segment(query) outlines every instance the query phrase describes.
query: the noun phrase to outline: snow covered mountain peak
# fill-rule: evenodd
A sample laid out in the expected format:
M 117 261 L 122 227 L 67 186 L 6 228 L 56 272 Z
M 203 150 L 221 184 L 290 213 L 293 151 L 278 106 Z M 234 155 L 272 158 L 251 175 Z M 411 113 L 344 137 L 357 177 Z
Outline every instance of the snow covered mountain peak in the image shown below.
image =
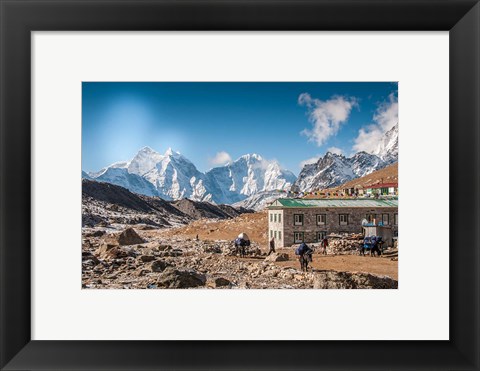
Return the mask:
M 334 153 L 329 151 L 327 151 L 324 156 L 324 158 L 329 158 L 344 157 L 343 155 Z
M 362 177 L 393 163 L 398 161 L 398 123 L 386 132 L 379 142 L 377 148 L 373 153 L 369 153 L 362 151 L 355 154 L 351 157 L 347 157 L 333 153 L 328 152 L 322 157 L 320 157 L 316 163 L 305 165 L 299 175 L 294 185 L 296 190 L 305 191 L 312 191 L 337 186 L 357 177 Z
M 139 153 L 143 153 L 147 154 L 154 153 L 158 153 L 150 147 L 149 146 L 145 146 L 141 148 L 138 152 Z
M 241 160 L 244 160 L 248 162 L 262 161 L 263 159 L 261 156 L 255 153 L 251 154 L 247 154 L 243 155 L 238 159 L 234 162 Z
M 373 154 L 379 157 L 388 163 L 392 163 L 398 161 L 398 136 L 399 138 L 398 121 L 397 124 L 393 126 L 390 130 L 385 133 L 382 139 L 379 143 Z
M 175 152 L 173 151 L 171 147 L 168 147 L 168 148 L 165 153 L 164 156 L 167 157 L 169 156 L 173 156 Z M 179 154 L 178 151 L 177 153 Z
M 134 157 L 129 163 L 128 167 L 128 172 L 137 175 L 142 176 L 154 168 L 158 162 L 162 161 L 164 157 L 160 154 L 149 147 L 142 147 Z
M 196 201 L 208 201 L 228 204 L 240 201 L 258 192 L 289 189 L 296 179 L 295 175 L 289 171 L 282 169 L 276 161 L 269 161 L 264 159 L 256 153 L 243 155 L 236 160 L 223 166 L 213 168 L 205 173 L 199 171 L 192 162 L 184 156 L 170 148 L 162 155 L 149 147 L 143 147 L 134 157 L 131 161 L 117 164 L 123 171 L 113 171 L 112 166 L 105 169 L 110 169 L 109 174 L 97 180 L 109 182 L 119 185 L 138 193 L 152 195 L 157 194 L 164 199 L 174 199 L 189 198 Z M 95 174 L 85 174 L 96 180 Z

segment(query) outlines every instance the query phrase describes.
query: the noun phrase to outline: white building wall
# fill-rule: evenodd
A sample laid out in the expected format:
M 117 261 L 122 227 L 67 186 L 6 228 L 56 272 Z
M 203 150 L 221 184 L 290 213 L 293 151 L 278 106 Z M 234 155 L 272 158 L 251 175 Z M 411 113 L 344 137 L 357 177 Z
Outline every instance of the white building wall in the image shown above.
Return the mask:
M 269 210 L 268 215 L 268 240 L 269 242 L 273 235 L 275 239 L 275 247 L 284 247 L 284 214 L 283 210 Z

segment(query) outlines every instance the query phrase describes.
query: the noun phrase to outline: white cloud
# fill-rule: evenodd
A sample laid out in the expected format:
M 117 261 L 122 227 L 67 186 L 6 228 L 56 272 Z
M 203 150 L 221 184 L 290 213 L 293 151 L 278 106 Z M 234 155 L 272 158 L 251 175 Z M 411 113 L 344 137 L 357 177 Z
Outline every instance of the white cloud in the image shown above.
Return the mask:
M 300 169 L 303 169 L 304 166 L 308 164 L 312 164 L 317 162 L 319 160 L 320 156 L 315 156 L 317 157 L 314 157 L 301 161 L 299 164 Z
M 355 152 L 362 151 L 369 153 L 373 153 L 377 148 L 380 141 L 385 133 L 398 123 L 398 100 L 395 94 L 391 93 L 388 100 L 389 101 L 381 103 L 378 107 L 373 117 L 373 124 L 368 125 L 360 129 L 357 138 L 355 138 L 353 149 Z
M 309 111 L 309 119 L 313 126 L 311 129 L 304 129 L 301 133 L 309 138 L 309 141 L 313 141 L 319 146 L 325 143 L 327 139 L 334 135 L 339 131 L 341 124 L 345 123 L 348 119 L 352 108 L 358 105 L 356 99 L 352 97 L 334 96 L 328 100 L 324 101 L 312 98 L 309 93 L 302 93 L 298 98 L 298 104 L 307 107 Z
M 232 159 L 230 155 L 227 152 L 223 151 L 219 151 L 214 157 L 210 159 L 210 163 L 213 165 L 224 165 L 232 161 Z
M 337 147 L 331 147 L 327 149 L 327 152 L 330 152 L 334 154 L 340 155 L 344 154 L 343 153 L 342 149 L 341 149 Z
M 383 130 L 385 133 L 398 123 L 398 99 L 393 93 L 389 95 L 389 101 L 383 103 L 379 105 L 373 119 Z

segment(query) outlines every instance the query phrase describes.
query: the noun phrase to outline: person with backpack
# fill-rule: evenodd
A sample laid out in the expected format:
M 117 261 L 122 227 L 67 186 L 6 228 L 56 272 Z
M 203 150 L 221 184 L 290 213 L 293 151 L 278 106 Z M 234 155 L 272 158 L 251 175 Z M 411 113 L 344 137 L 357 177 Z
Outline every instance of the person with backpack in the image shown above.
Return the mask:
M 323 255 L 327 255 L 328 240 L 326 235 L 322 240 L 321 244 L 322 248 L 322 253 Z
M 267 255 L 268 257 L 271 253 L 275 253 L 275 242 L 274 237 L 272 237 L 269 243 L 270 248 L 268 253 Z

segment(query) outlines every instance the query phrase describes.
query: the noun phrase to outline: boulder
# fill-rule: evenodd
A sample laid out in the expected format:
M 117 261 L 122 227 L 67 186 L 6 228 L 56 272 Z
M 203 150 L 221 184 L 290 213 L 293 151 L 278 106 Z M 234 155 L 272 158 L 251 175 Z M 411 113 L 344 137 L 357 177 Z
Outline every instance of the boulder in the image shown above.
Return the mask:
M 137 233 L 133 228 L 128 228 L 122 232 L 118 237 L 117 239 L 119 244 L 122 245 L 130 245 L 141 244 L 145 242 Z
M 183 255 L 183 251 L 180 249 L 175 249 L 171 250 L 168 250 L 160 252 L 159 255 L 161 257 L 174 257 L 181 256 Z
M 378 276 L 366 273 L 357 273 L 329 271 L 323 271 L 315 274 L 313 285 L 314 289 L 398 289 L 398 281 L 386 276 Z
M 163 272 L 166 268 L 171 266 L 171 265 L 161 260 L 155 260 L 157 261 L 153 261 L 150 267 L 151 271 L 154 272 Z
M 232 283 L 227 279 L 222 277 L 219 277 L 215 279 L 214 282 L 215 287 L 223 287 L 228 286 Z
M 109 250 L 118 246 L 117 244 L 108 243 L 104 243 L 99 246 L 99 247 L 95 252 L 95 254 L 99 257 L 103 259 L 103 258 L 107 257 L 107 254 Z
M 121 247 L 120 246 L 116 246 L 106 251 L 105 255 L 104 253 L 104 258 L 117 259 L 121 259 L 125 258 L 129 256 L 129 252 Z
M 103 236 L 106 232 L 103 230 L 98 230 L 88 233 L 85 234 L 86 237 L 99 237 Z
M 97 266 L 100 263 L 98 259 L 92 253 L 85 251 L 83 251 L 82 254 L 82 261 L 87 261 L 89 260 L 93 261 Z
M 204 286 L 206 282 L 206 276 L 197 272 L 189 270 L 179 270 L 169 267 L 162 272 L 158 278 L 157 283 L 158 287 L 167 288 L 177 289 L 184 288 L 192 288 L 197 287 Z
M 138 269 L 135 273 L 136 276 L 141 277 L 146 275 L 144 274 L 151 273 L 151 271 L 146 269 Z
M 141 256 L 140 257 L 141 261 L 144 262 L 150 262 L 154 260 L 155 260 L 155 256 L 149 255 L 143 255 Z
M 265 261 L 268 262 L 273 262 L 288 261 L 289 259 L 289 258 L 288 254 L 284 253 L 273 253 L 271 254 L 265 258 Z

